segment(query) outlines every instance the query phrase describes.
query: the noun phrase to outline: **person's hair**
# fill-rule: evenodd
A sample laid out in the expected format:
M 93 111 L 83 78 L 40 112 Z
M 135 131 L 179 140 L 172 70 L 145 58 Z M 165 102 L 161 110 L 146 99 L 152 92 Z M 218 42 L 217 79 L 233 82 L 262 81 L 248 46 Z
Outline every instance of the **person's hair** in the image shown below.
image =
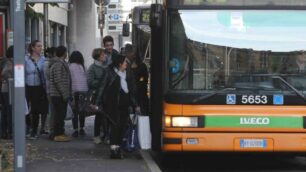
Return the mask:
M 79 64 L 83 66 L 83 68 L 85 68 L 84 65 L 84 58 L 81 52 L 77 51 L 73 51 L 70 56 L 69 59 L 69 63 L 75 63 Z
M 57 46 L 56 52 L 56 56 L 58 57 L 62 57 L 66 54 L 64 53 L 67 53 L 67 48 L 64 46 L 59 46 L 58 48 Z
M 131 44 L 126 44 L 124 50 L 126 55 L 127 54 L 132 53 L 136 53 L 136 48 Z
M 126 56 L 124 56 L 119 54 L 115 56 L 117 57 L 115 58 L 113 58 L 112 61 L 111 67 L 119 69 L 120 65 L 124 63 Z
M 113 37 L 108 35 L 109 36 L 105 36 L 103 39 L 103 43 L 105 46 L 106 42 L 110 42 L 114 43 Z
M 28 51 L 31 55 L 33 52 L 32 48 L 36 46 L 36 44 L 40 42 L 39 40 L 35 40 L 31 42 L 28 47 Z
M 45 52 L 45 56 L 49 58 L 53 58 L 56 54 L 56 48 L 54 47 L 50 47 L 48 48 L 47 48 Z
M 14 52 L 14 48 L 15 47 L 11 46 L 7 49 L 6 53 L 6 57 L 9 58 L 13 58 Z
M 92 57 L 94 60 L 98 60 L 102 53 L 105 53 L 105 49 L 101 48 L 95 48 L 92 52 Z

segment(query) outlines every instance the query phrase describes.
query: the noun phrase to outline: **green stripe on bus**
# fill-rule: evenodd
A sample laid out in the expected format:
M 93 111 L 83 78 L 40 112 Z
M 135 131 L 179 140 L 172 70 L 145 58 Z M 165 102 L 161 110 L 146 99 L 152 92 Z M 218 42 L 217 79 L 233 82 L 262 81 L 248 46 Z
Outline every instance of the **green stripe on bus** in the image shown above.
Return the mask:
M 210 127 L 224 127 L 243 128 L 303 128 L 303 117 L 285 117 L 265 116 L 206 116 L 205 119 L 205 127 L 209 128 Z

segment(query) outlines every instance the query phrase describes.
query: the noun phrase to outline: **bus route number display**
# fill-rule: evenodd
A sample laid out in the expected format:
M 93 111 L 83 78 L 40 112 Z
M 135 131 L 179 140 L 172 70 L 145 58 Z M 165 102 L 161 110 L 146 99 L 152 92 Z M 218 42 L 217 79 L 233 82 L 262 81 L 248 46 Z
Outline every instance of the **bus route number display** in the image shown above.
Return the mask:
M 148 8 L 147 10 L 143 10 L 141 11 L 141 15 L 140 22 L 143 23 L 149 23 L 150 17 L 150 11 Z

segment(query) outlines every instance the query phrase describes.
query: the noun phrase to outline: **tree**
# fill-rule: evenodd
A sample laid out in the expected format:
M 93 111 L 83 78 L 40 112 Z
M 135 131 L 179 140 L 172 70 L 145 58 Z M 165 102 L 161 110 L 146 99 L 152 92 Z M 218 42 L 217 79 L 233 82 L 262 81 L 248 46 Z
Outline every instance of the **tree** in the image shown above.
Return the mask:
M 43 13 L 35 12 L 33 8 L 35 4 L 36 3 L 27 3 L 25 13 L 26 14 L 26 18 L 32 18 L 43 19 L 44 15 Z M 58 7 L 60 6 L 56 3 L 48 3 L 52 6 L 54 7 Z

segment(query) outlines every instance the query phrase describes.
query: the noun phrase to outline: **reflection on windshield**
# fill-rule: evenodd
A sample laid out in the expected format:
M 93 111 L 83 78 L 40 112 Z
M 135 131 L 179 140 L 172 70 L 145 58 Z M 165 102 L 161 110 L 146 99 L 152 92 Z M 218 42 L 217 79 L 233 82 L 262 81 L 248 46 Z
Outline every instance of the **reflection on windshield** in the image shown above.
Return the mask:
M 287 82 L 299 90 L 306 90 L 306 53 L 303 52 L 306 50 L 306 12 L 300 11 L 230 11 L 180 11 L 172 14 L 170 28 L 171 32 L 169 69 L 170 73 L 170 88 L 181 90 L 217 90 L 228 87 L 244 87 L 257 88 L 265 90 L 283 91 L 285 86 L 280 83 L 275 82 L 270 76 L 264 74 L 283 75 Z

